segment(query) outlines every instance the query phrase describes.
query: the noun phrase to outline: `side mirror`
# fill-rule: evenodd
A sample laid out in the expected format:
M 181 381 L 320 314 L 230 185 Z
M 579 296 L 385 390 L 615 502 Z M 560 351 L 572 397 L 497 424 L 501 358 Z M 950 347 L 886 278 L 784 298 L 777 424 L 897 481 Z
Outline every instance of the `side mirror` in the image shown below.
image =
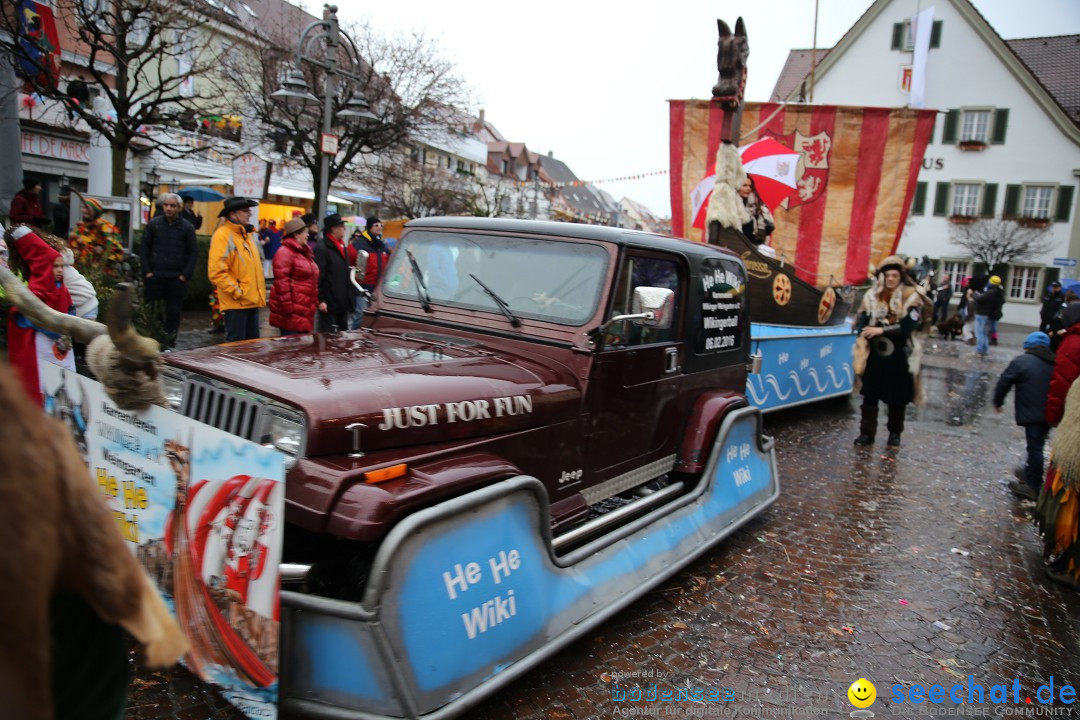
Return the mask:
M 629 318 L 634 324 L 661 329 L 669 329 L 672 323 L 674 312 L 674 293 L 671 289 L 651 287 L 635 287 L 632 305 L 633 313 Z
M 760 374 L 761 372 L 763 361 L 763 357 L 762 353 L 759 349 L 756 353 L 753 353 L 748 356 L 747 371 L 750 374 Z

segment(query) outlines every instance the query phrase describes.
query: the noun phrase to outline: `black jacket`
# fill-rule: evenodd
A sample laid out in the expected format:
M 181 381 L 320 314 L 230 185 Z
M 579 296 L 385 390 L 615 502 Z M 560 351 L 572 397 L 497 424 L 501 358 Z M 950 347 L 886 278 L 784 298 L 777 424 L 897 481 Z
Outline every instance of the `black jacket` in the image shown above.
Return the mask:
M 1064 293 L 1060 290 L 1056 292 L 1047 292 L 1046 296 L 1043 298 L 1040 313 L 1040 319 L 1043 324 L 1048 325 L 1061 308 L 1064 301 Z
M 157 278 L 175 278 L 182 275 L 189 281 L 193 275 L 197 249 L 194 227 L 180 216 L 170 224 L 163 213 L 151 219 L 144 231 L 139 250 L 142 273 L 152 272 Z
M 994 391 L 993 400 L 994 407 L 1001 407 L 1010 389 L 1015 385 L 1016 389 L 1015 404 L 1015 420 L 1018 425 L 1024 425 L 1045 422 L 1045 410 L 1054 364 L 1054 354 L 1046 347 L 1035 347 L 1014 358 L 1000 377 Z
M 355 292 L 349 278 L 351 268 L 346 255 L 339 250 L 334 242 L 323 235 L 317 242 L 314 254 L 319 273 L 318 300 L 326 303 L 328 313 L 333 314 L 351 311 L 354 305 Z
M 1003 313 L 1003 307 L 1005 300 L 1003 288 L 999 285 L 994 284 L 990 284 L 983 292 L 974 294 L 974 306 L 975 314 L 987 316 L 995 320 L 1000 320 Z

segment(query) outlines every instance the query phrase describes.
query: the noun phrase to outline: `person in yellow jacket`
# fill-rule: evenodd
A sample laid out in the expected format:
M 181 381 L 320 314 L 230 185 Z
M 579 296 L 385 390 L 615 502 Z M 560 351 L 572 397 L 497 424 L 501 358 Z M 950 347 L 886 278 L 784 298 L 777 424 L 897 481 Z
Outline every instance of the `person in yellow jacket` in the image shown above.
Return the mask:
M 227 342 L 256 338 L 260 336 L 259 309 L 266 305 L 266 291 L 258 240 L 249 223 L 253 208 L 259 204 L 256 200 L 242 197 L 231 197 L 226 199 L 219 217 L 224 219 L 212 236 L 208 259 L 208 276 L 217 291 L 223 313 Z

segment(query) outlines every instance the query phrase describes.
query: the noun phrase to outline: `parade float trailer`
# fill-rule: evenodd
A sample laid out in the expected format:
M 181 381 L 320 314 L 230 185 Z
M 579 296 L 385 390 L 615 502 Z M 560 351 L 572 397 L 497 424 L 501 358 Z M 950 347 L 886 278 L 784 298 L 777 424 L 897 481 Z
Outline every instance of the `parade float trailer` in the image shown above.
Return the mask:
M 281 598 L 280 707 L 289 714 L 310 717 L 450 717 L 459 714 L 655 587 L 772 503 L 780 493 L 772 439 L 762 434 L 761 412 L 743 396 L 751 361 L 746 268 L 738 256 L 720 247 L 614 228 L 561 223 L 475 218 L 430 218 L 408 223 L 360 331 L 271 338 L 168 354 L 164 374 L 171 404 L 181 414 L 286 454 L 284 567 Z

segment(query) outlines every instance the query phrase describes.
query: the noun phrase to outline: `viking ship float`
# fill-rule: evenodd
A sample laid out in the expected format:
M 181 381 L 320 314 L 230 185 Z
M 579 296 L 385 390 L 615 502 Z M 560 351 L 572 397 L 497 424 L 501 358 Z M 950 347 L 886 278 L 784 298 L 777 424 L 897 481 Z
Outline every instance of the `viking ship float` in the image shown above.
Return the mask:
M 762 372 L 749 377 L 747 398 L 765 411 L 851 393 L 854 378 L 851 361 L 854 339 L 851 315 L 876 263 L 895 252 L 916 188 L 919 167 L 934 127 L 935 110 L 742 102 L 749 45 L 740 21 L 734 33 L 720 26 L 719 77 L 710 100 L 670 100 L 670 167 L 673 235 L 722 246 L 741 256 L 748 273 L 754 350 L 762 354 Z M 738 163 L 754 181 L 759 195 L 772 212 L 776 227 L 764 249 L 742 233 L 741 224 L 714 218 L 717 192 L 738 199 L 732 162 Z

